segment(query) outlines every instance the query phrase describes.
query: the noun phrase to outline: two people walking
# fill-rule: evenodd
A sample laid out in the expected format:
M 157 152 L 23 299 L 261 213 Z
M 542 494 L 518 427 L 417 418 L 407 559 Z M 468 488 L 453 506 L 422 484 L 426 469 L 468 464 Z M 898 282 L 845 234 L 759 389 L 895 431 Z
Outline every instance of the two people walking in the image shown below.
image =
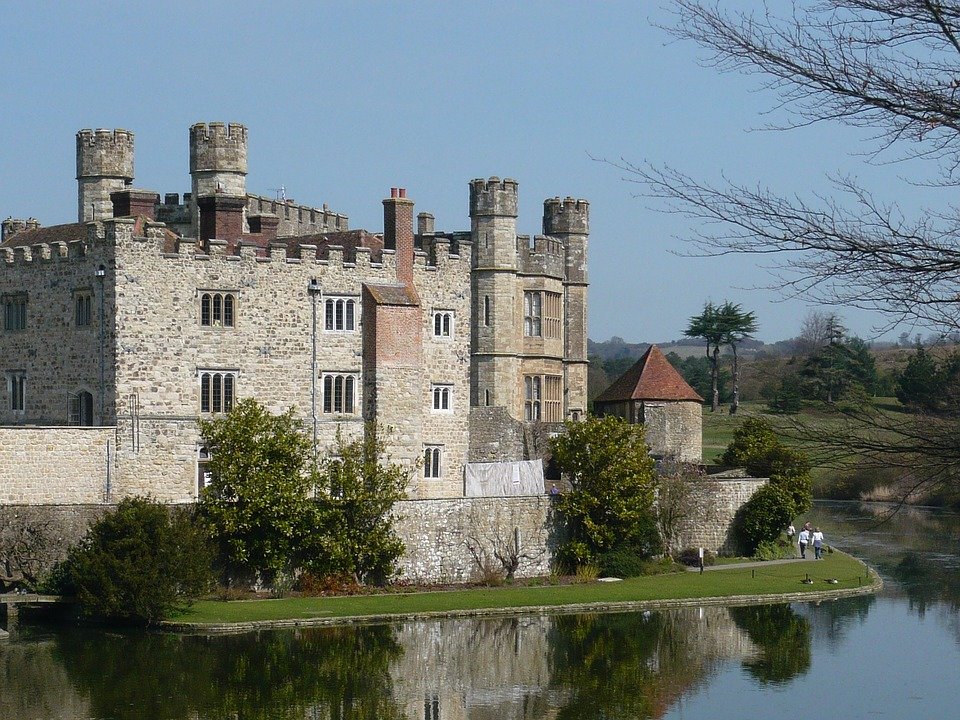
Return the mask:
M 824 536 L 819 527 L 813 528 L 808 521 L 803 527 L 798 536 L 798 545 L 801 559 L 805 559 L 808 547 L 812 544 L 814 551 L 814 558 L 818 560 L 823 558 Z M 788 538 L 792 538 L 795 529 L 792 524 L 787 529 Z

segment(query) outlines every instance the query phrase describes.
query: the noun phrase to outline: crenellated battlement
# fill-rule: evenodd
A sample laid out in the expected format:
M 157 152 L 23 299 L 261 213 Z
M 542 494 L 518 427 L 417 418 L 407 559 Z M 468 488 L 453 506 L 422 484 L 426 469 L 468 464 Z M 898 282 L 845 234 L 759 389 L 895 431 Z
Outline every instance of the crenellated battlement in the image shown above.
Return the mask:
M 282 200 L 247 193 L 247 216 L 266 213 L 276 215 L 280 221 L 280 236 L 330 231 L 347 231 L 349 222 L 346 215 L 331 211 L 326 204 L 319 208 L 296 203 L 292 200 Z
M 475 179 L 470 182 L 470 216 L 503 216 L 516 217 L 518 204 L 518 184 L 515 180 L 508 178 L 503 179 L 493 176 L 486 180 L 482 179 Z
M 566 253 L 565 244 L 556 238 L 542 235 L 537 235 L 532 238 L 527 235 L 518 235 L 517 240 L 517 248 L 520 272 L 527 274 L 539 274 L 563 279 L 566 262 Z
M 77 179 L 96 177 L 106 177 L 122 179 L 131 183 L 134 176 L 134 133 L 124 129 L 84 129 L 77 132 L 76 137 L 77 161 Z
M 189 168 L 191 174 L 199 172 L 229 172 L 247 174 L 247 152 L 248 132 L 246 126 L 236 123 L 211 122 L 194 124 L 190 129 L 189 148 L 190 163 Z
M 589 204 L 587 200 L 568 197 L 563 199 L 556 197 L 544 201 L 543 228 L 544 234 L 550 235 L 574 233 L 579 234 L 589 234 Z

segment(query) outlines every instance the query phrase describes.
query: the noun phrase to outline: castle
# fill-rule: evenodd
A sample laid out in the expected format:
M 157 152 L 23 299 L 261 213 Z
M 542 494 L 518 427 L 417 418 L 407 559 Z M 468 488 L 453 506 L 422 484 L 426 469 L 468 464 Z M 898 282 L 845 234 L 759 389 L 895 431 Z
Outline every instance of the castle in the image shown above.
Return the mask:
M 191 191 L 182 197 L 134 188 L 134 134 L 125 130 L 83 130 L 77 133 L 78 222 L 43 228 L 35 219 L 3 221 L 0 242 L 0 374 L 0 504 L 97 504 L 145 493 L 168 502 L 192 502 L 203 489 L 209 452 L 198 432 L 197 419 L 227 412 L 241 399 L 254 398 L 276 413 L 294 407 L 321 457 L 333 447 L 338 430 L 348 439 L 362 433 L 366 420 L 391 428 L 388 451 L 411 468 L 411 498 L 462 498 L 466 465 L 475 462 L 537 459 L 534 428 L 582 417 L 587 407 L 587 253 L 590 205 L 584 200 L 552 198 L 544 201 L 543 236 L 517 236 L 518 183 L 509 179 L 472 180 L 469 186 L 470 230 L 440 233 L 428 212 L 414 216 L 414 202 L 398 187 L 383 202 L 384 231 L 350 230 L 345 214 L 246 192 L 248 128 L 240 124 L 195 124 L 189 131 Z

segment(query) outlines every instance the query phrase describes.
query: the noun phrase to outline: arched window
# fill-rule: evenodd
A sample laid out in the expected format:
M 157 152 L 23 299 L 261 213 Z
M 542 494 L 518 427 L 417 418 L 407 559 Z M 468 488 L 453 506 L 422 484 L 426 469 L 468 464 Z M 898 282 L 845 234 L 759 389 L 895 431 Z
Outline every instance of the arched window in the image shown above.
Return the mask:
M 351 332 L 356 330 L 356 302 L 355 298 L 329 297 L 325 300 L 324 311 L 324 330 L 329 331 L 338 331 Z
M 540 376 L 527 376 L 524 378 L 525 388 L 525 420 L 530 421 L 541 420 L 542 381 Z
M 236 299 L 232 293 L 204 293 L 201 297 L 201 325 L 205 327 L 235 327 Z
M 233 408 L 235 400 L 235 374 L 227 372 L 203 372 L 200 376 L 201 413 L 213 413 L 228 412 Z
M 432 406 L 434 411 L 443 412 L 447 412 L 452 410 L 452 405 L 451 401 L 452 389 L 452 385 L 435 385 L 432 386 Z
M 347 373 L 323 373 L 322 386 L 323 396 L 322 405 L 324 413 L 331 413 L 354 414 L 356 410 L 356 398 L 358 383 L 358 379 L 355 374 Z
M 442 448 L 438 446 L 425 446 L 424 455 L 424 478 L 440 478 L 442 469 L 441 464 Z
M 434 337 L 449 338 L 453 335 L 453 311 L 434 311 L 433 316 L 433 333 Z

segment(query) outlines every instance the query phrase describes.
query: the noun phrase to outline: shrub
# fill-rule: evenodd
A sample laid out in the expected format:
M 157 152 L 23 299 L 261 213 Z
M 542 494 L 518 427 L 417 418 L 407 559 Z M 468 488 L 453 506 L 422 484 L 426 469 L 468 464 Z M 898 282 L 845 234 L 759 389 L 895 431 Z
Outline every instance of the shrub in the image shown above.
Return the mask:
M 209 588 L 211 554 L 204 534 L 190 511 L 168 508 L 147 498 L 128 498 L 121 501 L 115 511 L 106 514 L 91 526 L 86 536 L 67 558 L 66 569 L 84 615 L 125 623 L 150 624 L 168 617 L 173 612 L 186 606 Z
M 618 577 L 623 578 L 636 577 L 646 574 L 645 559 L 634 547 L 619 547 L 601 554 L 598 559 L 600 575 L 606 577 Z
M 735 519 L 737 534 L 746 553 L 752 555 L 762 543 L 777 538 L 794 516 L 794 504 L 790 495 L 778 484 L 771 482 L 757 490 L 746 504 L 742 506 Z
M 781 538 L 774 540 L 769 540 L 759 543 L 754 553 L 756 559 L 764 561 L 795 557 L 797 552 L 794 544 L 790 541 Z
M 593 582 L 600 576 L 600 569 L 596 564 L 586 563 L 577 566 L 575 574 L 576 581 L 580 583 Z
M 694 567 L 699 567 L 700 563 L 699 552 L 699 548 L 691 548 L 683 549 L 677 556 L 677 560 L 685 566 Z M 716 555 L 708 549 L 704 549 L 704 555 L 703 560 L 705 566 L 711 566 L 716 564 Z
M 653 512 L 656 478 L 653 461 L 650 457 L 641 426 L 629 424 L 619 418 L 607 416 L 565 423 L 565 432 L 551 441 L 553 457 L 559 467 L 569 478 L 571 490 L 557 497 L 556 507 L 566 524 L 567 540 L 560 548 L 560 561 L 572 566 L 595 561 L 596 557 L 624 542 L 650 555 L 660 551 L 660 541 Z

